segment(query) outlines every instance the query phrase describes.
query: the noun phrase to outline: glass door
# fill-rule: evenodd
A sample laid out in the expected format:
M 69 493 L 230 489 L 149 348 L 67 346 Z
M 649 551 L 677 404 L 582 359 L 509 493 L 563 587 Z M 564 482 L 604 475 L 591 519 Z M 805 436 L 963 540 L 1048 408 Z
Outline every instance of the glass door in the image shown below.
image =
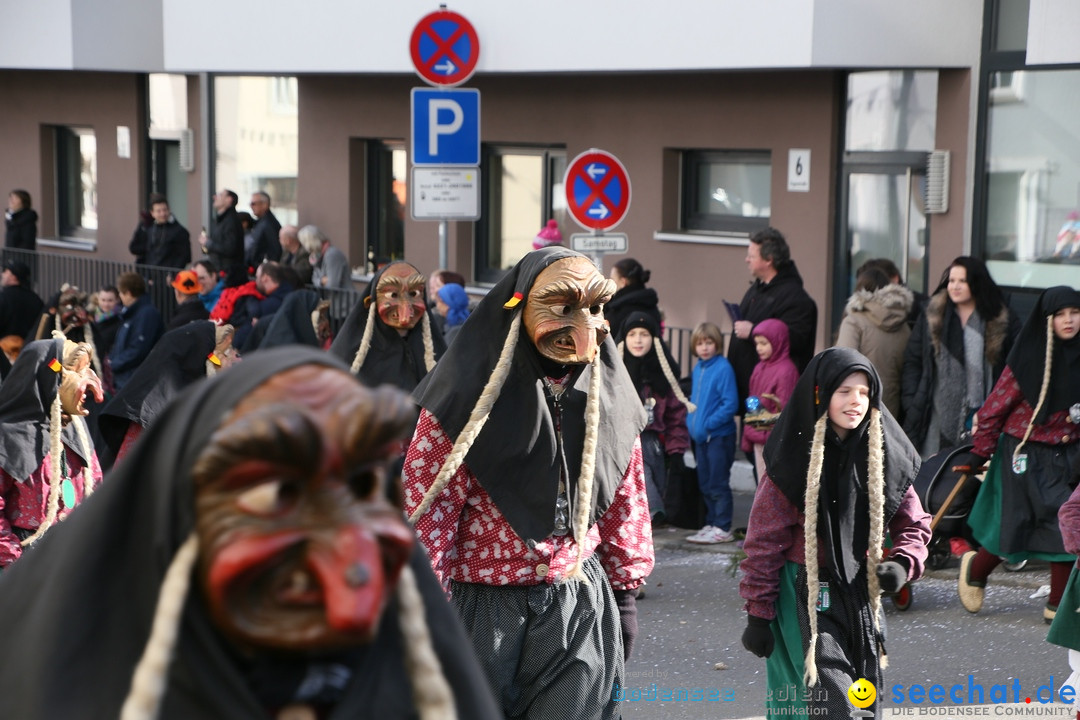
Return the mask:
M 926 177 L 925 173 L 927 152 L 897 152 L 893 153 L 846 153 L 843 170 L 840 244 L 836 257 L 838 266 L 834 286 L 832 330 L 838 329 L 846 301 L 853 291 L 858 268 L 866 261 L 875 258 L 889 258 L 899 268 L 902 278 L 913 291 L 926 292 L 927 286 L 926 260 L 929 246 L 928 228 L 924 202 Z

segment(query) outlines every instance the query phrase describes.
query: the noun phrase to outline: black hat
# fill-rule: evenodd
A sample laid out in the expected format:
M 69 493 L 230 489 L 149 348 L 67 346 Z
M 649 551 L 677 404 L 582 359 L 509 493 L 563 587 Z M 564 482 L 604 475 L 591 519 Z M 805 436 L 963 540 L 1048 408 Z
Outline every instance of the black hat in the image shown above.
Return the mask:
M 9 259 L 4 262 L 3 269 L 11 272 L 19 282 L 20 285 L 29 285 L 31 274 L 31 270 L 28 264 L 19 260 Z

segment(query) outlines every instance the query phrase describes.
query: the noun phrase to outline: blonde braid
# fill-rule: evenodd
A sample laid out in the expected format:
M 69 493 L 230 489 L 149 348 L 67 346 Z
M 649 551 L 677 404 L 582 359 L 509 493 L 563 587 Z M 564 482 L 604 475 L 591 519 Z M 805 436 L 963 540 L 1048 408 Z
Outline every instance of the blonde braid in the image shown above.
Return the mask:
M 870 519 L 868 549 L 867 574 L 868 590 L 875 631 L 881 632 L 880 615 L 881 611 L 880 586 L 876 570 L 882 559 L 884 538 L 884 466 L 883 429 L 880 411 L 875 408 L 870 410 L 871 416 L 868 431 L 868 492 Z M 882 654 L 880 660 L 881 668 L 887 667 L 888 661 L 886 655 Z
M 687 412 L 692 413 L 697 409 L 696 405 L 689 400 L 682 391 L 677 380 L 674 375 L 662 346 L 656 347 L 659 342 L 658 338 L 654 344 L 654 350 L 657 355 L 663 372 L 678 400 L 686 406 Z
M 213 362 L 212 363 L 209 359 L 205 361 L 205 371 L 206 377 L 213 377 L 217 372 L 217 368 Z
M 804 682 L 808 688 L 816 685 L 818 681 L 816 662 L 816 645 L 818 637 L 817 616 L 817 604 L 819 592 L 817 525 L 821 475 L 824 461 L 824 441 L 828 417 L 825 412 L 815 424 L 804 497 L 804 545 L 807 591 L 807 606 L 810 635 L 808 649 L 805 656 Z
M 497 400 L 511 368 L 514 350 L 517 344 L 521 322 L 521 310 L 514 314 L 505 342 L 495 366 L 466 424 L 460 433 L 434 481 L 415 510 L 409 515 L 409 522 L 413 524 L 426 512 L 436 497 L 441 493 L 464 460 L 465 456 L 487 421 L 493 406 Z
M 434 354 L 434 349 L 430 318 L 428 313 L 425 310 L 422 320 L 422 333 L 424 348 L 424 360 L 427 371 L 430 372 L 435 366 L 436 362 Z
M 1054 336 L 1053 323 L 1053 314 L 1047 316 L 1047 333 L 1043 375 L 1041 388 L 1037 403 L 1022 439 L 1013 452 L 1012 459 L 1015 464 L 1022 448 L 1030 436 L 1034 426 L 1036 417 L 1043 406 L 1048 392 L 1051 372 Z
M 190 586 L 192 569 L 198 556 L 198 539 L 193 531 L 178 550 L 168 568 L 159 592 L 149 638 L 133 674 L 131 687 L 121 709 L 120 720 L 152 720 L 157 716 L 162 698 L 165 694 L 169 665 L 178 637 L 182 613 Z
M 595 475 L 600 409 L 601 384 L 602 378 L 600 370 L 601 361 L 599 351 L 592 362 L 589 389 L 586 405 L 586 427 L 582 455 L 580 476 L 578 480 L 575 504 L 574 537 L 577 547 L 577 555 L 574 563 L 567 572 L 565 579 L 575 579 L 588 583 L 582 567 L 584 549 L 592 507 L 593 487 Z
M 61 402 L 58 391 L 51 406 L 50 419 L 50 474 L 46 516 L 33 535 L 20 542 L 22 547 L 28 547 L 39 539 L 54 523 L 58 513 L 61 482 L 62 482 L 62 467 L 61 460 L 64 450 L 61 440 Z
M 350 369 L 354 375 L 358 374 L 363 364 L 370 349 L 371 340 L 373 333 L 376 314 L 376 308 L 374 303 L 372 302 L 359 348 Z
M 457 716 L 452 690 L 447 682 L 440 662 L 435 652 L 425 613 L 423 601 L 412 569 L 407 564 L 402 570 L 397 586 L 397 595 L 400 628 L 405 640 L 404 646 L 406 671 L 412 688 L 414 703 L 421 720 L 455 720 Z
M 72 421 L 78 437 L 85 462 L 82 472 L 83 476 L 83 499 L 90 496 L 94 491 L 92 464 L 91 458 L 93 457 L 94 451 L 90 441 L 87 427 L 84 418 L 77 416 L 73 416 Z

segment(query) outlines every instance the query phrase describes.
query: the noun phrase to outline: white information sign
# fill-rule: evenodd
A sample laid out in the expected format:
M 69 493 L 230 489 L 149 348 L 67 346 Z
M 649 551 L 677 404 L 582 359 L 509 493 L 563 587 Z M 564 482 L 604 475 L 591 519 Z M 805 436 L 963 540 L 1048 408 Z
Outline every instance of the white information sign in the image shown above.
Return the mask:
M 480 171 L 476 168 L 413 167 L 411 176 L 410 201 L 413 220 L 477 220 L 480 216 Z
M 571 249 L 583 253 L 589 254 L 624 253 L 628 252 L 628 235 L 624 233 L 605 233 L 599 234 L 587 233 L 571 234 Z
M 788 184 L 787 188 L 789 192 L 810 192 L 810 171 L 811 149 L 789 149 Z

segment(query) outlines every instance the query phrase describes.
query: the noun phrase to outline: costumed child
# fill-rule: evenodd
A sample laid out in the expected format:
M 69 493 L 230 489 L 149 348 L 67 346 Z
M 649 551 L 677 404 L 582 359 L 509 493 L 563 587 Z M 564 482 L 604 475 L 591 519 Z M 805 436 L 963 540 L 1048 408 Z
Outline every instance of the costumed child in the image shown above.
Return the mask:
M 646 411 L 648 424 L 641 434 L 642 452 L 645 469 L 646 488 L 652 522 L 659 523 L 666 521 L 664 498 L 666 481 L 665 456 L 673 472 L 682 470 L 684 453 L 691 447 L 686 422 L 687 411 L 695 409 L 680 388 L 677 379 L 679 367 L 663 341 L 658 324 L 649 314 L 638 311 L 630 315 L 624 323 L 620 334 L 625 339 L 620 344 L 621 356 Z
M 694 443 L 699 485 L 706 507 L 705 526 L 686 541 L 697 544 L 713 544 L 731 542 L 735 539 L 731 529 L 733 517 L 733 501 L 730 485 L 730 473 L 734 458 L 736 427 L 734 419 L 738 405 L 738 395 L 735 374 L 728 360 L 722 356 L 723 338 L 721 331 L 714 323 L 705 322 L 698 325 L 691 336 L 691 346 L 699 360 L 692 372 L 692 390 L 691 401 L 697 408 L 688 414 L 688 429 Z
M 847 689 L 860 677 L 881 688 L 881 668 L 886 666 L 880 592 L 892 592 L 923 574 L 930 534 L 929 519 L 911 485 L 920 465 L 920 456 L 881 401 L 881 383 L 871 362 L 850 348 L 830 348 L 812 358 L 763 449 L 767 474 L 761 478 L 750 514 L 740 586 L 749 620 L 741 641 L 747 650 L 767 659 L 767 715 L 848 715 Z M 888 560 L 882 560 L 883 540 L 886 530 L 894 541 Z
M 749 457 L 752 453 L 757 478 L 761 478 L 765 472 L 763 457 L 764 445 L 779 414 L 788 400 L 799 378 L 799 372 L 789 354 L 789 332 L 786 324 L 780 319 L 765 319 L 753 328 L 752 335 L 759 360 L 750 377 L 748 405 L 753 404 L 750 398 L 757 398 L 756 409 L 747 408 L 741 443 L 741 448 Z M 761 420 L 755 422 L 755 416 Z
M 1080 686 L 1080 566 L 1074 564 L 1067 584 L 1059 603 L 1064 612 L 1055 615 L 1047 636 L 1047 641 L 1068 649 L 1068 661 L 1073 672 L 1064 684 L 1074 688 Z M 1073 469 L 1071 484 L 1077 487 L 1059 510 L 1058 518 L 1065 551 L 1080 556 L 1080 464 L 1076 464 Z M 1080 720 L 1080 697 L 1076 697 L 1073 707 Z
M 1051 587 L 1042 616 L 1048 623 L 1053 620 L 1075 557 L 1066 551 L 1058 521 L 1058 511 L 1069 496 L 1071 472 L 1080 454 L 1076 421 L 1070 418 L 1070 408 L 1080 403 L 1080 292 L 1063 285 L 1044 290 L 1021 330 L 1006 361 L 1006 367 L 978 413 L 978 423 L 971 452 L 956 458 L 953 473 L 974 473 L 993 456 L 967 522 L 982 548 L 962 555 L 957 591 L 965 609 L 976 614 L 983 606 L 987 577 L 1005 559 L 1012 563 L 1032 557 L 1050 562 Z

